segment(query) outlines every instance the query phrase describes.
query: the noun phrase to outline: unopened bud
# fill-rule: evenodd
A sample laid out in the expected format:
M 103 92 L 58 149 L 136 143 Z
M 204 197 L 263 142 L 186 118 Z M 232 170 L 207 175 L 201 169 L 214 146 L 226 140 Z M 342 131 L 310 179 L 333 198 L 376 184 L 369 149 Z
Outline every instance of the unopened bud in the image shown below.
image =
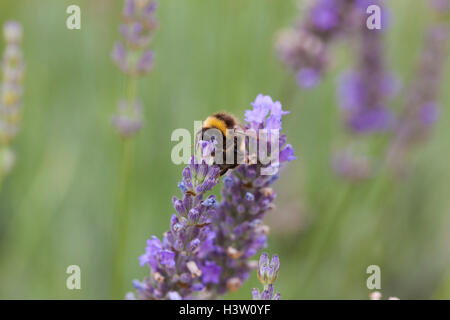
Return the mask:
M 278 255 L 273 255 L 271 261 L 269 262 L 268 254 L 267 253 L 263 253 L 260 258 L 258 266 L 258 270 L 257 275 L 259 280 L 262 284 L 267 285 L 271 284 L 275 282 L 277 278 L 280 265 Z

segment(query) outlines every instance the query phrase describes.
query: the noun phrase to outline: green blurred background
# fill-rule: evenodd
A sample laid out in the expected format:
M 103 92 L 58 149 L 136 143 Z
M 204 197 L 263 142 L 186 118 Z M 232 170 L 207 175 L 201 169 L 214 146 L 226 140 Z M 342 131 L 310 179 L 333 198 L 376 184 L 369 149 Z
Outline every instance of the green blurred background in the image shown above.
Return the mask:
M 365 183 L 351 185 L 336 177 L 330 168 L 330 158 L 337 139 L 343 132 L 336 106 L 335 87 L 337 74 L 348 66 L 351 59 L 347 43 L 336 46 L 332 68 L 325 81 L 313 91 L 302 91 L 296 87 L 293 77 L 277 59 L 273 47 L 277 31 L 291 25 L 299 14 L 298 3 L 292 0 L 161 0 L 157 13 L 160 24 L 153 45 L 156 55 L 155 70 L 140 82 L 139 94 L 145 104 L 145 127 L 136 139 L 131 191 L 129 231 L 125 257 L 124 294 L 131 289 L 131 280 L 148 275 L 148 268 L 140 268 L 137 257 L 144 252 L 146 239 L 167 231 L 172 211 L 171 196 L 180 194 L 177 186 L 183 166 L 176 166 L 170 161 L 172 131 L 177 128 L 193 129 L 193 121 L 203 119 L 214 111 L 227 110 L 241 117 L 259 92 L 270 95 L 292 113 L 286 117 L 284 129 L 299 158 L 290 163 L 275 186 L 278 192 L 277 209 L 268 214 L 267 222 L 271 227 L 268 252 L 280 254 L 281 268 L 276 287 L 284 299 L 368 299 L 366 267 L 373 264 L 381 266 L 382 295 L 404 298 L 450 298 L 449 231 L 450 191 L 450 118 L 447 111 L 450 101 L 448 65 L 441 92 L 443 111 L 432 140 L 409 157 L 409 175 L 397 180 L 382 175 Z M 6 180 L 0 196 L 0 299 L 99 299 L 122 298 L 111 294 L 112 267 L 117 235 L 113 227 L 121 150 L 120 141 L 110 123 L 118 101 L 125 93 L 125 78 L 111 62 L 110 53 L 114 42 L 119 36 L 118 27 L 123 0 L 1 0 L 0 5 L 0 23 L 14 18 L 24 25 L 24 51 L 27 68 L 22 131 L 13 146 L 17 155 L 16 167 Z M 387 36 L 386 50 L 392 67 L 406 84 L 410 83 L 430 16 L 426 1 L 395 0 L 389 2 L 392 12 L 392 24 Z M 67 5 L 78 4 L 82 11 L 82 30 L 68 30 L 65 26 Z M 66 267 L 73 264 L 81 266 L 81 290 L 67 290 L 66 285 Z M 244 299 L 251 298 L 250 289 L 259 285 L 254 274 L 238 292 L 225 297 Z

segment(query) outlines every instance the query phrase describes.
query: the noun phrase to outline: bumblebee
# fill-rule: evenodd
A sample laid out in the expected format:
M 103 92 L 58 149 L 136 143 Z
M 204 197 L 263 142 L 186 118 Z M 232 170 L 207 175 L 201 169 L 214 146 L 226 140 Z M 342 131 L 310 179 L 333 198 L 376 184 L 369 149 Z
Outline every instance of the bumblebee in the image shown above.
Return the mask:
M 218 145 L 216 149 L 212 154 L 215 159 L 215 164 L 219 166 L 220 169 L 219 176 L 224 175 L 228 170 L 233 169 L 246 161 L 243 161 L 243 156 L 245 153 L 245 138 L 246 134 L 243 127 L 233 115 L 221 112 L 209 116 L 203 123 L 201 130 L 198 131 L 196 135 L 196 142 L 201 140 L 210 141 L 216 140 Z M 216 161 L 216 152 L 218 147 L 222 154 L 221 161 Z M 231 155 L 232 157 L 230 162 Z

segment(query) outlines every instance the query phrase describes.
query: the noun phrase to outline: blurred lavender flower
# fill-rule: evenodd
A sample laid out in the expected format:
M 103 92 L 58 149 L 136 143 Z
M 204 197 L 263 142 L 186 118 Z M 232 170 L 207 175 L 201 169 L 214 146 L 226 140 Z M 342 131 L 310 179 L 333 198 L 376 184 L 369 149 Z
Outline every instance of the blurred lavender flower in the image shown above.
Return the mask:
M 369 30 L 363 23 L 358 27 L 359 33 L 359 37 L 358 60 L 356 68 L 343 74 L 340 78 L 338 92 L 341 110 L 344 114 L 346 125 L 351 132 L 356 134 L 383 131 L 391 129 L 394 122 L 394 117 L 388 106 L 389 102 L 395 95 L 398 91 L 399 85 L 394 76 L 385 69 L 384 62 L 384 55 L 382 43 L 382 38 L 383 30 Z M 358 15 L 361 22 L 366 20 L 365 6 L 361 7 L 356 6 L 355 11 Z
M 269 258 L 267 253 L 262 253 L 259 260 L 257 272 L 258 280 L 264 285 L 264 289 L 261 293 L 257 288 L 252 288 L 252 294 L 253 300 L 280 300 L 280 293 L 276 293 L 274 296 L 274 290 L 273 283 L 277 280 L 280 264 L 278 255 L 273 255 L 271 260 L 269 263 Z
M 20 46 L 22 39 L 22 27 L 18 22 L 12 21 L 4 23 L 3 33 L 6 45 L 1 64 L 2 76 L 0 91 L 1 98 L 0 103 L 0 175 L 7 173 L 13 168 L 15 156 L 13 152 L 10 148 L 10 144 L 17 134 L 19 130 L 19 126 L 21 119 L 22 100 L 23 90 L 23 78 L 25 67 L 22 52 Z
M 338 94 L 340 111 L 343 115 L 345 127 L 350 134 L 348 138 L 352 141 L 350 146 L 334 153 L 332 161 L 332 166 L 335 172 L 340 176 L 354 182 L 363 180 L 373 176 L 372 160 L 367 154 L 356 151 L 353 146 L 361 143 L 361 136 L 381 132 L 386 132 L 392 130 L 395 124 L 395 117 L 390 107 L 391 102 L 399 91 L 400 85 L 396 77 L 386 69 L 384 60 L 385 56 L 384 49 L 382 44 L 384 32 L 386 28 L 386 10 L 380 1 L 370 0 L 359 0 L 354 2 L 353 13 L 353 24 L 357 47 L 357 59 L 356 66 L 351 70 L 345 72 L 338 78 Z M 367 16 L 366 9 L 371 3 L 380 6 L 382 15 L 382 30 L 371 30 L 367 28 L 366 23 Z
M 150 71 L 153 64 L 153 52 L 147 48 L 151 42 L 153 37 L 153 31 L 157 28 L 158 24 L 155 17 L 156 3 L 150 0 L 125 0 L 125 3 L 122 15 L 122 23 L 119 27 L 124 40 L 116 43 L 112 52 L 112 58 L 121 71 L 131 76 L 144 75 Z
M 114 115 L 112 119 L 112 123 L 117 129 L 121 136 L 126 138 L 132 136 L 141 129 L 143 123 L 142 108 L 142 104 L 139 102 L 135 102 L 130 105 L 130 103 L 124 100 L 119 102 L 118 111 L 117 115 Z
M 158 24 L 155 17 L 156 3 L 150 0 L 125 0 L 124 8 L 122 14 L 122 23 L 119 29 L 124 41 L 118 41 L 115 45 L 111 54 L 113 60 L 120 70 L 126 74 L 128 78 L 128 96 L 126 101 L 119 103 L 118 111 L 111 121 L 113 125 L 122 137 L 127 138 L 132 136 L 142 128 L 142 108 L 141 104 L 135 101 L 136 97 L 136 79 L 140 76 L 147 74 L 153 68 L 153 51 L 148 49 L 153 37 L 153 32 L 156 28 Z
M 183 170 L 183 179 L 179 186 L 183 194 L 183 199 L 173 198 L 173 204 L 177 214 L 172 215 L 170 231 L 164 234 L 162 242 L 154 237 L 148 241 L 146 252 L 140 259 L 141 264 L 148 264 L 151 269 L 151 278 L 134 284 L 139 299 L 185 299 L 215 297 L 230 291 L 237 290 L 248 277 L 255 264 L 249 259 L 266 246 L 268 227 L 262 224 L 262 219 L 266 212 L 274 207 L 273 203 L 276 194 L 270 187 L 278 176 L 261 175 L 262 164 L 244 164 L 229 172 L 223 179 L 222 202 L 217 204 L 214 195 L 205 198 L 205 194 L 218 184 L 219 166 L 204 163 L 196 164 L 193 157 L 190 165 Z M 281 117 L 286 114 L 279 102 L 273 102 L 270 97 L 259 95 L 253 104 L 253 110 L 247 110 L 245 114 L 247 122 L 246 129 L 258 130 L 270 127 L 281 129 Z M 286 135 L 280 135 L 279 164 L 295 159 L 292 147 L 286 143 Z M 209 150 L 211 146 L 203 140 L 200 146 Z
M 409 149 L 415 145 L 425 140 L 429 135 L 434 124 L 438 120 L 439 109 L 437 101 L 442 75 L 443 67 L 446 61 L 448 53 L 449 27 L 447 24 L 437 24 L 430 28 L 426 36 L 425 43 L 419 64 L 418 69 L 407 95 L 406 102 L 395 129 L 395 136 L 391 144 L 388 155 L 388 162 L 394 167 L 398 169 L 402 167 L 403 159 Z
M 441 13 L 445 13 L 443 14 L 450 12 L 450 0 L 431 0 L 431 4 L 434 9 L 438 12 Z
M 373 175 L 373 170 L 372 166 L 371 159 L 367 154 L 360 152 L 354 148 L 347 148 L 334 152 L 332 159 L 332 167 L 335 173 L 336 173 L 341 177 L 349 180 L 353 182 L 358 182 L 369 178 Z
M 285 63 L 296 75 L 297 81 L 300 87 L 308 89 L 317 85 L 320 81 L 327 66 L 329 46 L 339 35 L 347 31 L 352 23 L 352 12 L 354 4 L 356 0 L 316 0 L 307 11 L 306 17 L 295 27 L 284 30 L 279 35 L 276 45 L 276 50 L 281 61 Z

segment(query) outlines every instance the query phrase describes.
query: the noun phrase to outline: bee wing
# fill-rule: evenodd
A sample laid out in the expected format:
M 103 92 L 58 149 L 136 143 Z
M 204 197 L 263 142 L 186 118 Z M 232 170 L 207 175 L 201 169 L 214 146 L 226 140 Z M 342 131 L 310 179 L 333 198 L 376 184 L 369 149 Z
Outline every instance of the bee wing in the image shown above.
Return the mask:
M 255 131 L 247 130 L 239 128 L 238 128 L 234 130 L 235 134 L 240 135 L 251 138 L 257 140 L 258 138 L 258 136 Z
M 238 136 L 244 137 L 244 139 L 240 139 L 240 143 L 237 147 L 237 148 L 245 157 L 245 163 L 252 164 L 258 163 L 256 161 L 257 157 L 256 153 L 256 149 L 252 148 L 248 150 L 246 150 L 247 140 L 247 136 L 249 143 L 252 139 L 253 141 L 252 145 L 257 146 L 258 136 L 256 132 L 251 130 L 246 130 L 243 128 L 239 127 L 234 129 L 234 134 Z M 250 150 L 251 154 L 249 152 Z

